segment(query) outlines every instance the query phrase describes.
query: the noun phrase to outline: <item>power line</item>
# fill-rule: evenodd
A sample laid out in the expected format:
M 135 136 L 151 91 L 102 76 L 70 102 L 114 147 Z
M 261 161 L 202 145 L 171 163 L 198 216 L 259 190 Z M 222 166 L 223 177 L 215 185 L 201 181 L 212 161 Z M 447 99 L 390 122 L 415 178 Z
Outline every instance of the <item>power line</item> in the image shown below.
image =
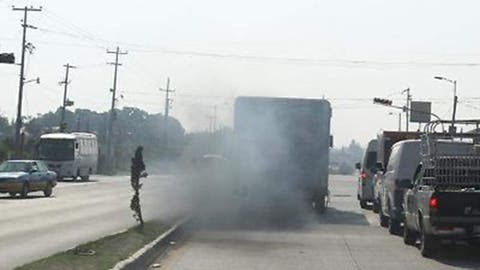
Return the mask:
M 385 61 L 366 59 L 360 59 L 324 58 L 325 59 L 317 58 L 287 57 L 275 56 L 268 56 L 250 55 L 234 53 L 214 52 L 191 50 L 177 50 L 165 48 L 159 48 L 151 47 L 141 44 L 132 43 L 117 41 L 113 42 L 127 47 L 131 47 L 130 51 L 134 51 L 140 53 L 154 53 L 215 58 L 226 59 L 231 59 L 245 61 L 268 62 L 277 63 L 300 64 L 329 66 L 350 67 L 369 66 L 373 67 L 377 66 L 405 66 L 428 67 L 435 66 L 458 67 L 476 67 L 480 66 L 480 62 L 459 61 L 455 62 L 413 61 Z M 99 48 L 106 48 L 98 43 L 107 44 L 111 44 L 112 41 L 97 36 L 71 23 L 52 12 L 48 11 L 48 14 L 57 18 L 53 20 L 59 21 L 67 28 L 76 33 L 76 34 L 63 31 L 58 31 L 42 28 L 41 31 L 55 33 L 89 41 Z

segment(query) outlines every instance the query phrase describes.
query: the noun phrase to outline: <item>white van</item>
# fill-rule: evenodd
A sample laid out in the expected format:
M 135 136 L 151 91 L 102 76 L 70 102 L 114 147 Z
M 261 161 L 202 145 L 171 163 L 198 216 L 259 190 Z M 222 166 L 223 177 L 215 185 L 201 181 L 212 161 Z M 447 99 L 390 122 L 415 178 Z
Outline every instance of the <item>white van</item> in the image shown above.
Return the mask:
M 47 164 L 49 169 L 56 172 L 59 180 L 66 178 L 71 178 L 75 180 L 80 177 L 84 181 L 88 180 L 91 174 L 95 174 L 97 170 L 98 156 L 98 144 L 96 135 L 89 133 L 53 133 L 51 134 L 46 134 L 41 136 L 39 146 L 39 159 L 44 160 Z
M 416 170 L 421 161 L 420 152 L 420 140 L 406 140 L 395 143 L 392 147 L 391 154 L 386 169 L 380 191 L 380 210 L 379 212 L 380 222 L 382 226 L 388 226 L 390 233 L 397 234 L 400 230 L 400 226 L 404 219 L 403 202 L 404 194 L 406 190 L 398 185 L 399 181 L 403 179 L 413 179 Z
M 367 202 L 374 202 L 374 176 L 376 171 L 377 153 L 377 141 L 378 140 L 374 139 L 369 142 L 364 154 L 362 161 L 356 164 L 356 167 L 359 171 L 359 175 L 357 181 L 357 198 L 359 201 L 361 208 L 367 208 Z

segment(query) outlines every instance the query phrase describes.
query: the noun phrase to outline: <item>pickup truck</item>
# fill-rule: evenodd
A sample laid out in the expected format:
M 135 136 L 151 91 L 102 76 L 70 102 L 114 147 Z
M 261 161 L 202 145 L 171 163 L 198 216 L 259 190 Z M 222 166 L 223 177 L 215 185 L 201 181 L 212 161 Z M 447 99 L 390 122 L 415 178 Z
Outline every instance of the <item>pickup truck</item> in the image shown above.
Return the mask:
M 405 215 L 403 236 L 405 244 L 413 245 L 420 237 L 420 251 L 423 257 L 432 256 L 440 246 L 442 239 L 459 240 L 473 242 L 480 234 L 480 158 L 478 140 L 462 140 L 427 134 L 422 137 L 422 144 L 421 148 L 422 162 L 418 166 L 412 179 L 402 179 L 398 182 L 399 187 L 408 189 L 404 197 L 404 215 Z

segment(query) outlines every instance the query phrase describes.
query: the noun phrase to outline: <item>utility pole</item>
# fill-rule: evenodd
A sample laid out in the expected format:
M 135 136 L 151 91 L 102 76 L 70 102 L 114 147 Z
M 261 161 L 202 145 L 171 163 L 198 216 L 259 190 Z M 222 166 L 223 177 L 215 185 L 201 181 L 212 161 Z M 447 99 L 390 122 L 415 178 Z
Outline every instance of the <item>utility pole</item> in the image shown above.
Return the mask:
M 406 118 L 406 130 L 408 133 L 409 129 L 410 113 L 411 99 L 412 97 L 410 93 L 410 88 L 405 89 L 402 93 L 406 93 L 406 104 L 405 108 Z
M 64 89 L 63 102 L 61 116 L 60 126 L 60 130 L 61 132 L 65 132 L 67 127 L 67 125 L 65 121 L 65 117 L 66 107 L 69 106 L 73 106 L 73 101 L 67 99 L 68 84 L 69 85 L 70 84 L 69 79 L 69 71 L 71 68 L 75 68 L 77 67 L 70 65 L 68 62 L 67 64 L 63 66 L 66 68 L 65 76 L 65 80 L 59 83 L 64 85 Z
M 458 101 L 457 90 L 457 82 L 455 79 L 453 82 L 454 86 L 454 90 L 453 107 L 452 122 L 451 129 L 450 133 L 453 135 L 456 131 L 455 123 L 456 119 L 456 113 Z
M 22 155 L 21 133 L 22 123 L 22 109 L 23 91 L 25 80 L 24 76 L 25 58 L 25 52 L 27 48 L 26 38 L 27 28 L 37 29 L 36 27 L 29 25 L 27 20 L 29 11 L 38 12 L 42 11 L 42 7 L 38 8 L 28 7 L 26 6 L 22 8 L 12 7 L 13 11 L 24 11 L 24 17 L 22 26 L 23 28 L 23 33 L 21 49 L 21 58 L 20 69 L 19 88 L 17 109 L 17 116 L 15 130 L 15 143 L 16 153 L 18 156 Z
M 159 89 L 160 91 L 165 92 L 165 97 L 164 120 L 164 147 L 167 152 L 168 144 L 168 124 L 169 110 L 171 109 L 171 105 L 173 101 L 174 100 L 170 98 L 170 93 L 174 93 L 176 91 L 171 89 L 170 88 L 170 79 L 168 76 L 167 80 L 166 89 Z
M 106 137 L 107 143 L 107 159 L 109 164 L 108 169 L 110 173 L 114 173 L 114 168 L 115 164 L 114 159 L 114 153 L 113 149 L 114 143 L 113 124 L 116 119 L 115 107 L 116 103 L 117 77 L 118 79 L 118 67 L 122 65 L 119 61 L 119 55 L 128 55 L 128 52 L 122 52 L 118 45 L 115 51 L 107 50 L 107 54 L 115 54 L 115 61 L 107 64 L 114 65 L 114 69 L 113 88 L 110 90 L 112 94 L 110 114 L 110 117 L 108 125 L 107 138 Z
M 214 108 L 213 121 L 213 133 L 217 132 L 216 131 L 217 123 L 217 107 L 215 104 Z

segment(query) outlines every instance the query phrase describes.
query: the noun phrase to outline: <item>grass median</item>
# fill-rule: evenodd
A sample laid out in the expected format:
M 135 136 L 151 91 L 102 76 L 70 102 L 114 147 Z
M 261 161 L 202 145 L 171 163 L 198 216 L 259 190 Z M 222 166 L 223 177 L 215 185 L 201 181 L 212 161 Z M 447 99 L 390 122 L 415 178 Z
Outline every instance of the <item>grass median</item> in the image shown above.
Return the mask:
M 131 228 L 123 232 L 105 237 L 95 241 L 80 245 L 70 250 L 59 253 L 51 256 L 16 268 L 18 270 L 36 270 L 40 269 L 45 270 L 89 270 L 110 269 L 118 262 L 127 258 L 144 246 L 152 241 L 169 229 L 168 225 L 158 222 L 146 222 L 142 231 L 136 227 Z

